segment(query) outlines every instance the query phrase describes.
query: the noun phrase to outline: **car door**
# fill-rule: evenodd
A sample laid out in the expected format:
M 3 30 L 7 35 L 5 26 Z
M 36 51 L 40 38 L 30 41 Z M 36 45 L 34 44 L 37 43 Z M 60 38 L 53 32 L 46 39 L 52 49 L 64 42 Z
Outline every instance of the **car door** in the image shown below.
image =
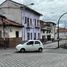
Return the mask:
M 26 51 L 33 51 L 33 47 L 34 41 L 30 41 L 26 43 Z
M 40 46 L 40 42 L 39 41 L 35 41 L 34 45 L 34 49 L 37 50 L 38 50 Z

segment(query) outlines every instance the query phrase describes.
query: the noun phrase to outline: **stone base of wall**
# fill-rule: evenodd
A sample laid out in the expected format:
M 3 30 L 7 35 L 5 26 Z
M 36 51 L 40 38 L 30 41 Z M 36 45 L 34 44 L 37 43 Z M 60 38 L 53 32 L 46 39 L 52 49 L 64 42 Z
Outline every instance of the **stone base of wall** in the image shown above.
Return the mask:
M 18 45 L 22 40 L 22 38 L 10 38 L 9 41 L 9 47 L 14 48 L 12 47 L 16 47 L 16 45 Z
M 5 40 L 2 38 L 0 38 L 0 48 L 15 48 L 17 44 L 18 45 L 22 40 L 22 38 L 5 38 Z

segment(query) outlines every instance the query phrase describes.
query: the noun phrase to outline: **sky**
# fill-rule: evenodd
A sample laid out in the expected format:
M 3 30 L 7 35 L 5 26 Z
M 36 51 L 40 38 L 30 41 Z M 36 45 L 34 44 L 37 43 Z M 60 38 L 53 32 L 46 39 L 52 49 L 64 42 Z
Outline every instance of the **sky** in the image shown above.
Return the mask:
M 67 12 L 67 0 L 12 0 L 20 3 L 22 3 L 35 10 L 41 13 L 43 16 L 39 18 L 45 21 L 51 21 L 57 23 L 57 22 L 59 18 L 63 13 Z M 61 19 L 60 22 L 60 26 L 62 27 L 67 26 L 67 17 L 66 19 L 67 15 L 66 13 Z M 5 0 L 0 0 L 0 4 L 1 3 Z M 34 5 L 29 5 L 30 3 L 34 3 Z

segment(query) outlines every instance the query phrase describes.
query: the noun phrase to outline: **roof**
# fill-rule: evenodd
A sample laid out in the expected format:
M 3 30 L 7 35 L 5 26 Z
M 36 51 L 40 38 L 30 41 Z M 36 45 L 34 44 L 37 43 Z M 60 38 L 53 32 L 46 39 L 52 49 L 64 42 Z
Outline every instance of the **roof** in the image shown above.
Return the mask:
M 51 23 L 55 25 L 56 25 L 56 23 L 49 21 L 51 22 L 45 22 L 47 23 Z
M 36 14 L 40 16 L 41 14 L 42 16 L 42 14 L 36 11 L 25 5 L 11 0 L 5 0 L 4 2 L 0 4 L 0 6 L 7 1 L 10 1 L 14 3 L 19 5 L 21 7 L 19 8 L 24 8 L 31 11 Z
M 50 22 L 46 22 L 42 20 L 40 20 L 40 22 L 45 23 L 51 23 L 55 25 L 56 25 L 56 23 L 49 21 Z
M 62 33 L 67 32 L 67 28 L 59 28 L 59 32 Z M 57 30 L 58 30 L 58 29 L 57 28 Z
M 6 26 L 11 26 L 20 27 L 24 27 L 22 25 L 16 22 L 9 19 L 3 19 L 3 22 L 0 18 L 0 26 L 2 26 L 4 22 L 5 27 Z

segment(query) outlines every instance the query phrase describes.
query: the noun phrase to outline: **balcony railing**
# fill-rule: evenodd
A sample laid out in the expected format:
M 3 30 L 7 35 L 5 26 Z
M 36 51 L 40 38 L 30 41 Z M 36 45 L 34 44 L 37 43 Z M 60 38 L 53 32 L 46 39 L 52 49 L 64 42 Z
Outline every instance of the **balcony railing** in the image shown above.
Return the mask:
M 29 29 L 33 27 L 30 25 L 28 25 L 27 24 L 26 29 Z
M 35 28 L 40 28 L 40 26 L 35 26 Z

